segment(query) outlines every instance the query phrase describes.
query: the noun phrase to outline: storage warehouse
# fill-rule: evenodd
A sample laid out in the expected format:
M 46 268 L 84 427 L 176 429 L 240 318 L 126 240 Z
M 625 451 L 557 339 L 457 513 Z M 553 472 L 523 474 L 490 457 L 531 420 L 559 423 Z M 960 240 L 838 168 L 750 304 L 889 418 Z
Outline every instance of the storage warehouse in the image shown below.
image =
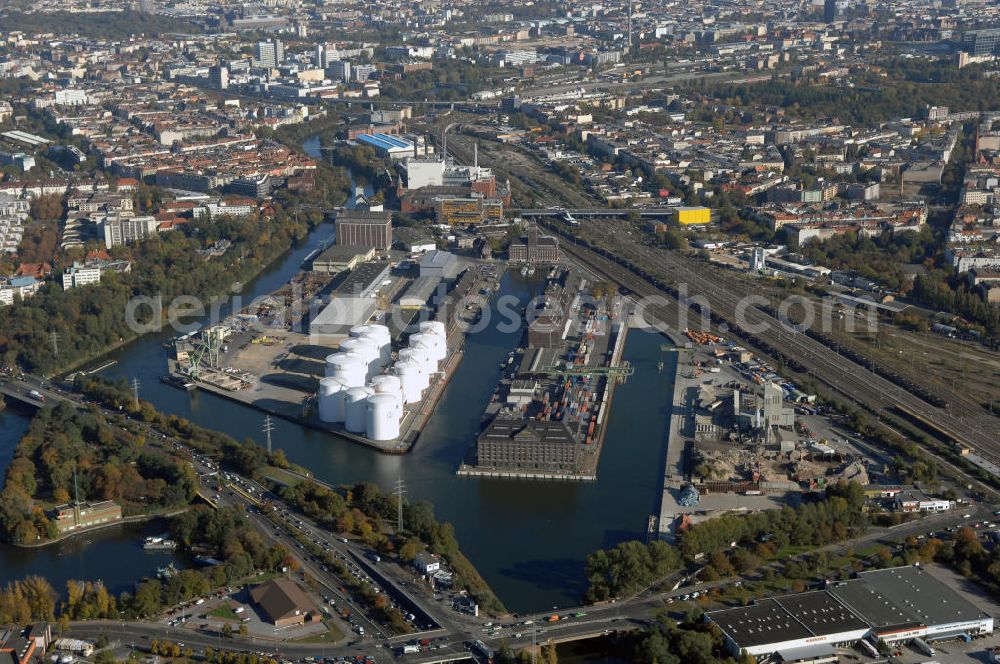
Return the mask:
M 880 640 L 891 643 L 919 637 L 929 640 L 993 633 L 993 619 L 922 568 L 913 566 L 863 572 L 854 579 L 830 584 L 827 589 L 767 599 L 748 606 L 705 613 L 706 619 L 716 623 L 724 634 L 727 646 L 735 657 L 744 650 L 755 657 L 780 653 L 783 661 L 801 661 L 825 654 L 814 650 L 816 646 L 849 646 L 864 638 L 873 643 Z

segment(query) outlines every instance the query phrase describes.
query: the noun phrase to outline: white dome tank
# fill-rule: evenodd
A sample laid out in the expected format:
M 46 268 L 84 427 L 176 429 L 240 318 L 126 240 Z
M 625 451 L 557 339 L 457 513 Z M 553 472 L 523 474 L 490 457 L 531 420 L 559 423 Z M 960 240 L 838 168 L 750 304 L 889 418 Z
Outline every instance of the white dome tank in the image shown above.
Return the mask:
M 376 394 L 388 394 L 396 397 L 402 400 L 402 382 L 398 376 L 391 374 L 382 374 L 372 379 L 370 386 Z
M 376 341 L 370 338 L 356 337 L 351 337 L 340 342 L 340 352 L 354 352 L 360 354 L 365 360 L 367 364 L 379 359 L 381 355 Z
M 345 427 L 348 432 L 365 434 L 366 400 L 374 393 L 369 388 L 363 387 L 353 387 L 346 391 L 345 402 Z
M 409 360 L 396 362 L 393 368 L 395 375 L 401 379 L 404 402 L 408 404 L 418 402 L 421 398 L 422 391 L 427 387 L 427 375 L 416 362 Z
M 432 359 L 436 362 L 443 360 L 447 354 L 444 341 L 440 337 L 429 334 L 418 333 L 413 335 L 409 339 L 408 346 L 411 348 L 425 348 L 430 355 Z
M 412 361 L 418 364 L 423 372 L 429 374 L 437 370 L 437 364 L 432 358 L 431 354 L 425 348 L 404 348 L 399 351 L 398 356 L 397 363 L 403 361 Z
M 370 396 L 366 401 L 366 418 L 365 422 L 366 436 L 372 440 L 381 441 L 391 440 L 400 437 L 400 423 L 402 415 L 402 403 L 397 396 L 382 393 Z
M 438 337 L 447 343 L 447 336 L 445 324 L 440 321 L 426 321 L 419 324 L 418 329 L 420 334 L 430 334 Z
M 369 338 L 375 341 L 379 349 L 383 366 L 388 365 L 391 359 L 391 334 L 389 328 L 383 325 L 374 324 L 353 327 L 350 331 L 351 338 Z
M 362 356 L 355 353 L 335 353 L 326 358 L 326 372 L 328 377 L 340 378 L 348 387 L 361 387 L 365 384 L 367 377 L 367 366 Z
M 341 379 L 333 377 L 320 379 L 318 393 L 318 414 L 321 421 L 331 423 L 340 423 L 344 421 L 344 403 L 347 386 Z

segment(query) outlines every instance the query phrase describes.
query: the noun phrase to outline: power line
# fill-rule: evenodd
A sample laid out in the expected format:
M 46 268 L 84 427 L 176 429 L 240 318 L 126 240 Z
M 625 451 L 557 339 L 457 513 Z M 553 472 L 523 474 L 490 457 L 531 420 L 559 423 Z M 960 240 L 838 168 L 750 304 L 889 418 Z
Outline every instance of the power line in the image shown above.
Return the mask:
M 265 418 L 264 424 L 262 430 L 266 436 L 266 445 L 268 454 L 271 455 L 272 451 L 272 438 L 271 434 L 274 429 L 274 425 L 271 418 L 268 414 Z
M 397 498 L 397 532 L 403 532 L 403 496 L 406 494 L 405 483 L 401 478 L 397 478 L 394 491 Z
M 53 348 L 54 355 L 59 356 L 59 349 L 58 344 L 61 336 L 56 330 L 51 330 L 50 335 L 51 341 Z
M 141 384 L 138 378 L 133 378 L 131 382 L 134 400 L 134 406 L 138 411 L 139 405 L 139 391 Z

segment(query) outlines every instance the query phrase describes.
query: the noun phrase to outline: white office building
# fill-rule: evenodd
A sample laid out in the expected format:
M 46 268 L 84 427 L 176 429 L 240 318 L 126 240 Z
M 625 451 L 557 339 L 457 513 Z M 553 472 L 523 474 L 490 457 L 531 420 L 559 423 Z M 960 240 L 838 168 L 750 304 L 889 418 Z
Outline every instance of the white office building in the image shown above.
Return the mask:
M 101 277 L 101 268 L 97 266 L 88 266 L 74 262 L 73 266 L 64 271 L 62 277 L 63 290 L 68 290 L 76 287 L 100 283 Z

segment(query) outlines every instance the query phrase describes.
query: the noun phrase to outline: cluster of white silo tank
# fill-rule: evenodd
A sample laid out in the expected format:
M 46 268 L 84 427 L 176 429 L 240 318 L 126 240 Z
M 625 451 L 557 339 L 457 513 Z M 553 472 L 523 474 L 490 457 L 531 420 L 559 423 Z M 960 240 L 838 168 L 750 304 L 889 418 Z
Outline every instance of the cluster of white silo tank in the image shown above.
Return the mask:
M 393 373 L 401 380 L 403 399 L 404 403 L 412 403 L 420 400 L 423 391 L 429 386 L 431 374 L 437 371 L 440 363 L 447 355 L 445 325 L 437 320 L 419 323 L 418 332 L 410 336 L 407 347 L 399 351 L 396 362 L 393 367 Z
M 317 400 L 320 419 L 325 422 L 343 424 L 347 431 L 364 435 L 373 440 L 391 440 L 399 437 L 404 404 L 419 401 L 430 380 L 430 375 L 438 370 L 439 364 L 447 355 L 445 326 L 439 321 L 421 322 L 418 331 L 410 337 L 408 347 L 400 350 L 390 373 L 382 373 L 391 361 L 391 336 L 388 328 L 381 325 L 365 325 L 352 328 L 348 339 L 341 342 L 339 351 L 326 358 L 326 377 L 320 380 Z

